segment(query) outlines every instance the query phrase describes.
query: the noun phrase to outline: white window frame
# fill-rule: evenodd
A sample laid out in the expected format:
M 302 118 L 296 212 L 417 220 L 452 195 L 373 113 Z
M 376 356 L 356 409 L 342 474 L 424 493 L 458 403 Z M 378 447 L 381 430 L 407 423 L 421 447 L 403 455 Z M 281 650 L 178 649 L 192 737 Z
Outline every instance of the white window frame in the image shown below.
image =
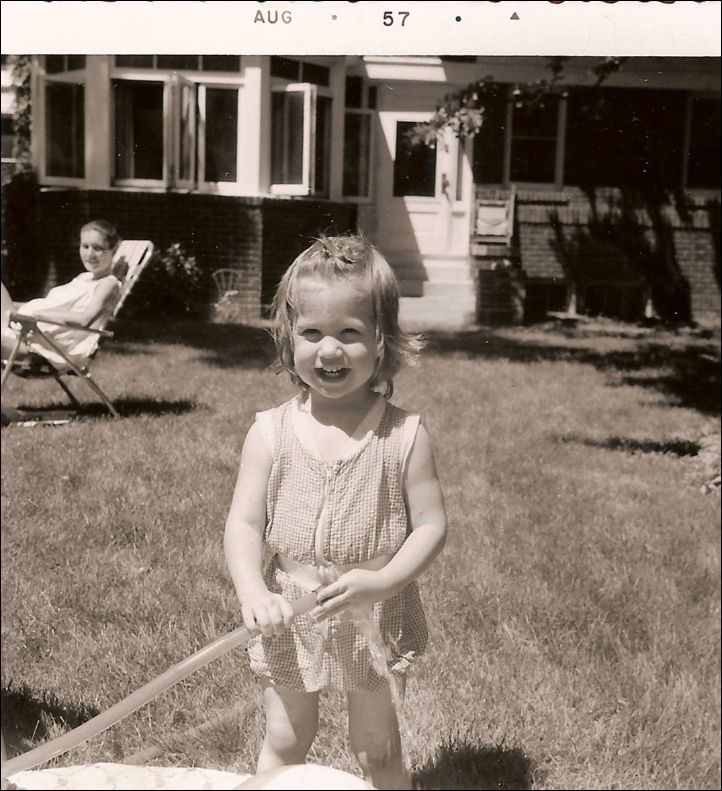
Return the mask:
M 316 107 L 318 96 L 326 97 L 333 101 L 332 91 L 325 87 L 310 83 L 289 83 L 274 79 L 272 86 L 272 93 L 283 93 L 302 92 L 304 97 L 303 108 L 304 112 L 302 151 L 302 180 L 298 183 L 271 183 L 269 189 L 270 193 L 275 195 L 312 196 L 318 194 L 314 192 L 315 174 Z
M 171 154 L 176 155 L 175 132 L 175 112 L 171 117 L 171 110 L 174 104 L 173 93 L 173 80 L 170 74 L 158 71 L 129 71 L 124 70 L 120 73 L 112 72 L 110 79 L 110 101 L 111 105 L 109 133 L 112 161 L 115 162 L 115 117 L 116 109 L 112 94 L 112 82 L 144 82 L 159 83 L 163 85 L 163 152 L 162 175 L 161 179 L 145 179 L 127 178 L 119 179 L 114 176 L 115 169 L 111 167 L 111 187 L 120 187 L 141 188 L 145 190 L 166 190 L 171 187 L 173 172 L 173 158 Z
M 50 84 L 65 83 L 83 85 L 84 105 L 87 100 L 87 90 L 86 69 L 60 72 L 47 75 L 43 65 L 38 66 L 38 89 L 39 99 L 34 122 L 37 126 L 38 133 L 33 135 L 33 140 L 37 150 L 37 159 L 40 181 L 43 185 L 52 186 L 62 186 L 83 187 L 86 181 L 85 162 L 83 164 L 84 177 L 61 176 L 50 176 L 47 171 L 47 156 L 46 141 L 47 125 L 46 86 Z M 84 148 L 87 142 L 87 133 L 84 116 L 83 123 Z

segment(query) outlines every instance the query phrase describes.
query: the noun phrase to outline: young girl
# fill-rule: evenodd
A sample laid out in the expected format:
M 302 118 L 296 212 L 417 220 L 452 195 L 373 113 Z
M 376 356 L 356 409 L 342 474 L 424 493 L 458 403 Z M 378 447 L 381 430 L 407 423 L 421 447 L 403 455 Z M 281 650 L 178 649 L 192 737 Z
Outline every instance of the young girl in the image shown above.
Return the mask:
M 68 283 L 51 289 L 46 297 L 32 300 L 19 306 L 14 305 L 6 289 L 2 286 L 2 345 L 3 359 L 7 359 L 17 340 L 17 331 L 9 322 L 9 314 L 14 311 L 26 316 L 85 327 L 94 326 L 96 322 L 107 317 L 111 313 L 120 294 L 120 280 L 113 275 L 113 257 L 120 241 L 117 230 L 105 220 L 96 220 L 85 224 L 80 230 L 79 254 L 86 271 Z M 83 360 L 94 346 L 96 338 L 92 333 L 51 324 L 40 323 L 39 328 L 67 351 L 70 357 Z M 20 350 L 21 355 L 33 352 L 43 356 L 58 367 L 66 366 L 66 362 L 41 336 L 36 336 Z
M 442 549 L 446 535 L 446 517 L 429 438 L 418 417 L 389 403 L 394 375 L 418 350 L 419 342 L 399 329 L 397 280 L 385 259 L 359 236 L 321 238 L 295 260 L 280 282 L 274 303 L 274 334 L 280 362 L 300 389 L 299 395 L 275 409 L 259 413 L 246 438 L 225 534 L 226 559 L 240 600 L 245 626 L 261 633 L 248 645 L 252 668 L 261 678 L 266 716 L 266 732 L 257 772 L 304 762 L 317 730 L 319 689 L 336 688 L 347 693 L 351 745 L 369 782 L 382 789 L 411 788 L 402 757 L 397 718 L 388 677 L 401 678 L 412 661 L 425 650 L 427 635 L 425 619 L 415 581 Z M 310 614 L 294 619 L 288 602 L 316 589 L 318 605 Z M 366 641 L 369 622 L 383 639 L 387 669 L 374 662 L 374 646 Z

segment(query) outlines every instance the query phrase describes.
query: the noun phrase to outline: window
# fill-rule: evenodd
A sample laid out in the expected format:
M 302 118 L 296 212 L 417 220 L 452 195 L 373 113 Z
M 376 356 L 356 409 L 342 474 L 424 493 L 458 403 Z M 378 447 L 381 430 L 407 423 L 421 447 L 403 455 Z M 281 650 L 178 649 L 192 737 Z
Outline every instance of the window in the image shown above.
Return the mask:
M 274 92 L 272 96 L 272 116 L 271 135 L 272 157 L 272 183 L 277 184 L 300 185 L 304 182 L 303 141 L 305 132 L 304 127 L 304 93 L 300 91 L 292 92 Z
M 370 114 L 346 113 L 344 133 L 343 195 L 351 197 L 367 197 L 369 193 L 370 134 L 370 126 L 371 118 Z
M 1 183 L 4 184 L 11 178 L 15 171 L 16 160 L 14 156 L 14 143 L 15 137 L 14 133 L 12 116 L 8 115 L 2 115 L 2 160 Z
M 84 142 L 85 138 L 84 121 L 84 85 L 68 82 L 47 82 L 45 86 L 45 174 L 51 177 L 84 178 Z
M 436 150 L 422 142 L 414 142 L 411 138 L 410 134 L 415 126 L 416 122 L 397 122 L 396 133 L 396 147 L 394 165 L 394 196 L 418 196 L 433 197 L 435 193 L 436 169 Z
M 473 174 L 475 183 L 506 187 L 513 183 L 540 184 L 556 184 L 560 182 L 563 152 L 559 143 L 564 123 L 565 100 L 555 96 L 549 96 L 539 105 L 514 101 L 513 87 L 509 85 L 490 83 L 484 86 L 481 101 L 484 109 L 482 127 L 473 142 Z
M 114 80 L 112 86 L 114 117 L 114 178 L 116 183 L 130 180 L 137 181 L 162 181 L 164 177 L 164 82 L 155 82 Z
M 237 89 L 204 86 L 200 90 L 199 103 L 202 109 L 202 171 L 200 177 L 202 182 L 237 182 L 238 122 L 239 93 Z
M 46 74 L 57 74 L 69 71 L 84 69 L 86 64 L 86 57 L 83 55 L 45 55 L 45 70 Z
M 480 130 L 473 140 L 473 161 L 472 165 L 474 182 L 478 184 L 488 184 L 501 185 L 505 183 L 505 133 L 507 126 L 507 95 L 506 86 L 496 84 L 488 86 L 483 98 L 484 109 L 483 122 Z
M 345 101 L 343 180 L 343 193 L 344 197 L 367 198 L 370 194 L 371 131 L 372 121 L 372 109 L 375 105 L 375 86 L 367 86 L 361 76 L 346 76 Z
M 689 139 L 687 155 L 687 173 L 686 186 L 692 188 L 706 188 L 719 189 L 720 181 L 720 102 L 719 98 L 693 97 L 691 101 Z
M 596 91 L 576 89 L 570 96 L 568 104 L 564 183 L 572 185 L 605 187 L 634 187 L 654 185 L 663 188 L 677 188 L 681 185 L 684 143 L 685 96 L 684 92 L 623 88 L 602 88 Z
M 305 61 L 298 60 L 280 56 L 271 56 L 270 65 L 271 76 L 295 82 L 309 83 L 324 86 L 329 86 L 330 71 L 328 67 Z
M 558 112 L 558 98 L 550 96 L 540 104 L 535 106 L 513 105 L 511 128 L 511 145 L 509 175 L 509 182 L 548 183 L 555 183 Z
M 289 194 L 302 195 L 311 194 L 328 195 L 329 183 L 331 120 L 331 98 L 319 92 L 317 86 L 306 83 L 292 83 L 272 91 L 271 116 L 271 192 L 277 194 Z
M 115 68 L 162 69 L 171 70 L 240 72 L 241 56 L 223 55 L 115 55 Z

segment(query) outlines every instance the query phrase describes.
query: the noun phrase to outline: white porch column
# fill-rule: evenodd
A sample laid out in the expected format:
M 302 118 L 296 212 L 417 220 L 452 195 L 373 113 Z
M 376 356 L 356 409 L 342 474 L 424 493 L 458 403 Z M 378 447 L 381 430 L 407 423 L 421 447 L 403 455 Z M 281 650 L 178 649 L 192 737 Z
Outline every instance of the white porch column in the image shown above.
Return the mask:
M 340 58 L 338 62 L 331 66 L 329 84 L 332 95 L 331 142 L 330 153 L 330 175 L 329 196 L 331 200 L 341 200 L 343 188 L 344 129 L 345 111 L 345 96 L 346 58 Z
M 85 149 L 85 185 L 88 188 L 102 189 L 111 187 L 112 175 L 112 145 L 113 133 L 111 129 L 111 97 L 110 74 L 112 55 L 87 55 L 86 60 L 86 74 L 84 108 L 85 129 L 84 133 Z
M 270 129 L 271 118 L 270 101 L 270 62 L 268 56 L 251 55 L 242 57 L 243 79 L 240 108 L 241 124 L 241 141 L 239 153 L 239 183 L 243 194 L 254 195 L 268 193 L 270 188 L 270 162 L 271 152 Z

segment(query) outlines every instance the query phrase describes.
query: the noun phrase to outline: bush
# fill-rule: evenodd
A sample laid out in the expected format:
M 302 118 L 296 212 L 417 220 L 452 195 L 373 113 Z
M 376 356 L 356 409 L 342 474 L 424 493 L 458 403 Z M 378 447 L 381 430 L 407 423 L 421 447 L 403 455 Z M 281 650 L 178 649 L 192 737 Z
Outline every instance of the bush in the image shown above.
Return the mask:
M 199 266 L 195 257 L 187 254 L 181 244 L 175 242 L 161 252 L 155 254 L 138 282 L 135 293 L 130 297 L 133 313 L 149 316 L 180 317 L 184 318 L 205 316 L 208 310 L 208 285 L 203 271 Z

